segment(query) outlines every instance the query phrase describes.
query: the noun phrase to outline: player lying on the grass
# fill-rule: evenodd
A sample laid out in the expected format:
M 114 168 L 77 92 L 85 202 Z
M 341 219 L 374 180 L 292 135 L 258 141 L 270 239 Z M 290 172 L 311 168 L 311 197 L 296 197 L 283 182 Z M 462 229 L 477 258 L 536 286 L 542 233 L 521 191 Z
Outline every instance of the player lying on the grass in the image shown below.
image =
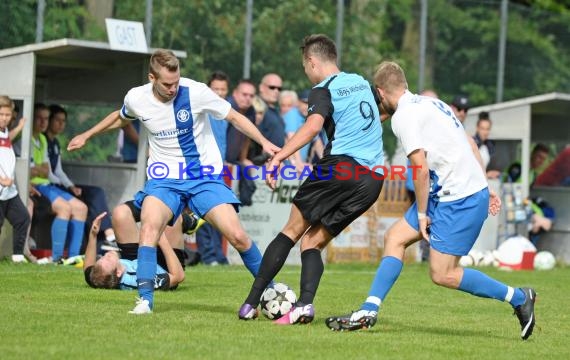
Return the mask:
M 534 305 L 536 293 L 532 288 L 514 288 L 496 280 L 475 269 L 459 267 L 458 263 L 461 256 L 468 254 L 476 240 L 489 213 L 496 216 L 502 206 L 499 197 L 489 189 L 478 149 L 448 106 L 439 100 L 412 94 L 409 90 L 404 72 L 399 65 L 393 62 L 382 62 L 373 78 L 383 106 L 392 117 L 392 129 L 400 141 L 411 163 L 417 170 L 414 180 L 416 200 L 403 217 L 390 227 L 384 237 L 384 256 L 378 268 L 367 298 L 358 311 L 345 315 L 329 317 L 325 324 L 333 330 L 357 330 L 373 326 L 377 320 L 377 314 L 388 293 L 400 275 L 403 265 L 402 261 L 406 247 L 423 238 L 430 242 L 430 277 L 435 284 L 481 297 L 507 302 L 513 307 L 521 326 L 521 336 L 524 341 L 532 334 L 535 322 Z
M 85 281 L 91 286 L 96 288 L 121 289 L 137 289 L 136 277 L 138 242 L 138 229 L 136 222 L 140 221 L 140 213 L 132 210 L 139 210 L 132 205 L 132 201 L 117 206 L 113 212 L 113 225 L 117 235 L 118 246 L 121 252 L 109 251 L 97 261 L 96 237 L 103 214 L 98 216 L 91 229 L 85 255 L 84 266 Z M 178 284 L 184 280 L 184 241 L 181 233 L 194 233 L 205 221 L 185 213 L 179 217 L 172 227 L 167 227 L 159 242 L 159 247 L 156 273 L 154 279 L 154 288 L 164 290 L 175 289 Z

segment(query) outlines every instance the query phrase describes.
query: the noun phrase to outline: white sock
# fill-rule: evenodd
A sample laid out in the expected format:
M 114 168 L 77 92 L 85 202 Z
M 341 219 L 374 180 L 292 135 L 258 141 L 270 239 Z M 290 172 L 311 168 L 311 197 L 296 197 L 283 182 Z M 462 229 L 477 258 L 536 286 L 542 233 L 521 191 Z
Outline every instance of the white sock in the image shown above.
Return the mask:
M 377 305 L 375 306 L 380 306 L 381 302 L 381 299 L 377 297 L 373 296 L 369 296 L 365 301 L 367 303 L 371 303 Z
M 106 236 L 106 240 L 109 242 L 116 241 L 116 238 L 114 234 L 110 235 L 108 235 Z
M 510 303 L 514 294 L 514 288 L 507 286 L 507 293 L 504 300 L 505 302 L 509 302 Z

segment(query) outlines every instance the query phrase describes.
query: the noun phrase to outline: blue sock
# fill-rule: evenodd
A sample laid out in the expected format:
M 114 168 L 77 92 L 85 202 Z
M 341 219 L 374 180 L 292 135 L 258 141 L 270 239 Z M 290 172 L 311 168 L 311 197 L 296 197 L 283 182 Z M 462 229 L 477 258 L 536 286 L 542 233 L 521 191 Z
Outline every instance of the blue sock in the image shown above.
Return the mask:
M 525 302 L 526 298 L 526 296 L 524 292 L 519 288 L 515 288 L 514 291 L 512 298 L 509 302 L 513 307 L 514 308 L 521 305 Z
M 385 299 L 388 293 L 398 278 L 404 265 L 401 260 L 391 256 L 388 256 L 383 258 L 378 268 L 367 299 L 362 305 L 360 309 L 370 311 L 378 311 L 380 303 Z
M 240 255 L 246 267 L 254 277 L 258 274 L 259 268 L 262 260 L 262 256 L 260 251 L 256 244 L 252 241 L 251 247 L 247 250 L 240 253 Z
M 68 220 L 56 217 L 52 223 L 51 229 L 52 249 L 52 258 L 54 262 L 60 260 L 63 256 L 64 249 L 67 235 L 69 221 Z
M 525 296 L 521 289 L 514 289 L 496 280 L 477 270 L 466 268 L 458 288 L 460 290 L 479 297 L 490 298 L 496 299 L 500 301 L 507 301 L 514 307 L 524 304 Z
M 70 238 L 69 248 L 68 253 L 68 257 L 79 255 L 81 247 L 83 240 L 85 225 L 85 221 L 75 220 L 77 219 L 72 219 L 69 223 L 69 227 L 68 234 Z
M 157 251 L 155 247 L 143 246 L 139 246 L 137 259 L 138 265 L 136 274 L 137 276 L 137 282 L 139 297 L 149 301 L 149 305 L 151 309 L 153 308 L 154 290 L 154 282 L 157 266 Z

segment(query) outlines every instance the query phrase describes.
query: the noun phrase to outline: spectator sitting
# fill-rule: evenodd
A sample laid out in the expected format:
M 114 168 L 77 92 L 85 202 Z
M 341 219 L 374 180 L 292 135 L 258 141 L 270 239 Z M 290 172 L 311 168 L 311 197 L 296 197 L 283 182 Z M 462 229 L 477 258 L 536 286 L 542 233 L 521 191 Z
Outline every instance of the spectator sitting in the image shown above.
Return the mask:
M 550 149 L 545 145 L 541 143 L 537 143 L 531 152 L 530 164 L 529 177 L 529 186 L 532 187 L 546 162 L 548 158 L 550 153 Z M 504 176 L 504 181 L 507 182 L 520 183 L 522 179 L 521 180 L 522 169 L 520 161 L 518 161 L 511 164 L 507 170 L 506 174 Z
M 92 221 L 98 214 L 109 211 L 104 190 L 98 186 L 84 185 L 76 186 L 69 178 L 62 168 L 61 153 L 61 147 L 57 136 L 63 133 L 66 125 L 67 117 L 67 111 L 62 107 L 58 105 L 51 105 L 49 108 L 50 111 L 48 129 L 44 134 L 47 139 L 49 161 L 51 170 L 49 174 L 49 179 L 51 183 L 56 185 L 71 193 L 85 203 L 88 207 L 88 222 Z M 117 246 L 114 232 L 109 217 L 104 217 L 101 222 L 101 229 L 105 237 L 105 241 L 102 247 L 105 250 L 117 250 Z
M 532 212 L 530 220 L 531 226 L 529 233 L 529 239 L 535 244 L 537 243 L 541 234 L 550 231 L 555 217 L 555 211 L 547 202 L 540 198 L 535 198 L 530 200 L 530 204 Z M 531 153 L 529 177 L 529 186 L 533 187 L 539 176 L 541 170 L 549 157 L 550 149 L 545 145 L 539 142 L 533 149 Z M 520 162 L 516 162 L 510 165 L 504 178 L 505 181 L 516 183 L 521 183 L 521 178 L 522 170 Z
M 41 195 L 48 199 L 51 205 L 51 210 L 56 214 L 51 226 L 52 254 L 51 261 L 57 262 L 62 261 L 65 245 L 69 243 L 68 257 L 79 255 L 83 240 L 85 223 L 88 210 L 85 204 L 69 193 L 50 183 L 49 176 L 51 170 L 49 162 L 47 142 L 44 132 L 46 131 L 49 119 L 49 108 L 43 104 L 35 104 L 34 117 L 31 143 L 33 147 L 30 168 L 31 183 Z
M 560 152 L 557 156 L 541 174 L 536 177 L 535 186 L 570 186 L 570 146 L 568 146 Z

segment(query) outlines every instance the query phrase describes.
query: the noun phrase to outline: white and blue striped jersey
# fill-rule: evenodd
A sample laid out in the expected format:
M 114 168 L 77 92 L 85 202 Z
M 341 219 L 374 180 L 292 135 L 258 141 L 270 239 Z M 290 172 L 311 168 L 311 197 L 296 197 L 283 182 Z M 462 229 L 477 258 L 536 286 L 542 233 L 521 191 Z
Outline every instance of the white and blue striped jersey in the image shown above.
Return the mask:
M 486 178 L 469 142 L 464 128 L 448 105 L 438 99 L 416 95 L 408 91 L 399 99 L 397 108 L 391 120 L 393 132 L 401 142 L 407 156 L 417 149 L 422 149 L 426 152 L 427 162 L 430 171 L 431 187 L 430 193 L 441 201 L 452 201 L 461 199 L 480 191 L 488 186 Z
M 210 174 L 221 174 L 223 165 L 222 158 L 210 125 L 208 114 L 217 119 L 225 119 L 230 111 L 231 105 L 212 91 L 207 85 L 187 78 L 180 78 L 178 93 L 174 99 L 165 103 L 161 102 L 154 96 L 151 83 L 131 89 L 125 97 L 123 106 L 119 114 L 123 119 L 132 120 L 139 119 L 149 132 L 150 155 L 147 166 L 158 163 L 164 164 L 168 170 L 168 174 L 164 177 L 173 179 L 190 178 L 196 178 L 200 175 L 200 171 L 207 167 Z M 185 169 L 193 175 L 190 177 L 184 173 Z

